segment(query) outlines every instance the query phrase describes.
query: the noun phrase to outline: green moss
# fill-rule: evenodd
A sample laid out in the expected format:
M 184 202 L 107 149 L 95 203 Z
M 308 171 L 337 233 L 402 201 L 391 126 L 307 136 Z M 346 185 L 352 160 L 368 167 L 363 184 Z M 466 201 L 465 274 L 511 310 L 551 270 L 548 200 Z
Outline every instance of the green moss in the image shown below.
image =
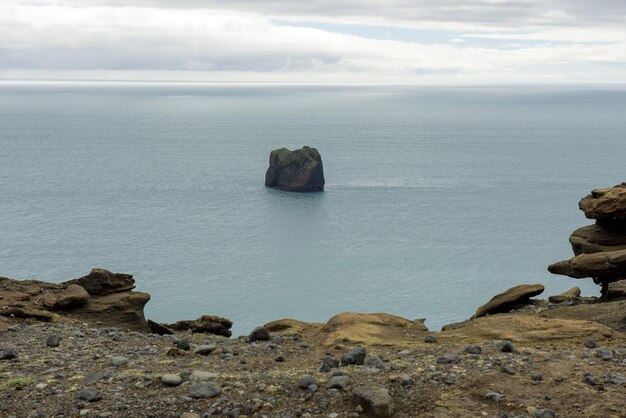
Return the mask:
M 13 378 L 3 382 L 0 382 L 0 392 L 11 390 L 19 390 L 31 384 L 34 380 L 30 377 L 23 377 L 19 378 Z

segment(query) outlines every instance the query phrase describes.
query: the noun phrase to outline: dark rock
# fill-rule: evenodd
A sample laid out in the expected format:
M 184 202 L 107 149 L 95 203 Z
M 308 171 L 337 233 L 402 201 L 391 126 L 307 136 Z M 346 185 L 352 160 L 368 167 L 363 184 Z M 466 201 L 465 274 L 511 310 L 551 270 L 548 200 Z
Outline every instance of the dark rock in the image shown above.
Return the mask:
M 455 364 L 459 362 L 459 357 L 457 353 L 448 353 L 450 354 L 445 354 L 438 357 L 436 362 L 438 363 L 436 364 Z
M 505 395 L 498 392 L 492 392 L 487 392 L 485 396 L 485 398 L 492 400 L 496 402 L 499 402 Z
M 515 353 L 516 351 L 516 349 L 511 341 L 504 341 L 501 346 L 500 349 L 502 352 L 509 353 Z
M 553 410 L 549 409 L 537 409 L 533 414 L 533 418 L 555 418 L 556 416 L 555 412 Z
M 190 351 L 191 348 L 189 342 L 186 340 L 182 339 L 178 339 L 174 341 L 174 343 L 175 347 L 181 350 Z
M 219 396 L 221 392 L 220 386 L 216 383 L 212 382 L 194 382 L 189 386 L 188 396 L 195 399 L 204 398 L 213 398 Z
M 57 347 L 59 346 L 61 341 L 61 337 L 59 335 L 55 334 L 52 334 L 48 336 L 46 340 L 46 345 L 50 347 Z
M 301 377 L 299 381 L 298 382 L 298 386 L 299 388 L 304 390 L 308 389 L 311 385 L 317 385 L 317 381 L 314 377 L 309 375 L 304 375 L 306 376 Z
M 352 398 L 353 402 L 362 407 L 365 412 L 377 417 L 391 417 L 394 413 L 394 402 L 387 389 L 380 387 L 365 386 L 361 385 L 354 388 L 352 392 Z
M 514 367 L 508 366 L 506 366 L 501 369 L 502 372 L 510 375 L 514 375 L 518 373 L 517 372 Z
M 626 385 L 626 377 L 625 377 L 614 372 L 610 372 L 612 373 L 608 373 L 604 378 L 605 383 L 609 383 L 617 385 Z
M 481 347 L 480 347 L 476 345 L 469 345 L 465 347 L 464 352 L 464 353 L 469 354 L 481 354 Z
M 78 398 L 89 402 L 96 402 L 102 399 L 100 392 L 95 388 L 89 387 L 87 387 L 83 389 L 78 393 Z
M 174 331 L 170 329 L 166 326 L 164 325 L 148 319 L 147 322 L 151 332 L 155 334 L 162 335 L 170 335 L 174 334 Z
M 339 360 L 336 359 L 332 357 L 326 357 L 323 359 L 323 363 L 320 369 L 320 372 L 327 373 L 325 372 L 330 372 L 333 368 L 337 368 L 340 364 Z
M 427 343 L 435 343 L 437 342 L 437 338 L 434 336 L 432 335 L 428 335 L 424 338 L 424 342 Z
M 550 303 L 561 303 L 576 300 L 580 297 L 581 291 L 579 287 L 574 287 L 558 295 L 550 296 L 548 299 Z
M 10 360 L 18 358 L 18 355 L 16 351 L 14 350 L 9 349 L 7 350 L 3 350 L 1 354 L 0 352 L 0 360 Z
M 107 295 L 112 293 L 129 291 L 135 288 L 134 284 L 135 282 L 132 275 L 120 273 L 113 273 L 107 270 L 98 268 L 93 268 L 89 274 L 78 279 L 71 280 L 63 283 L 64 284 L 75 284 L 80 286 L 86 290 L 91 295 Z
M 586 374 L 583 380 L 584 383 L 591 386 L 595 386 L 599 384 L 599 382 L 597 378 L 589 374 Z
M 613 354 L 610 348 L 605 347 L 601 347 L 596 350 L 595 355 L 603 360 L 607 361 L 613 359 Z
M 204 315 L 195 320 L 184 320 L 176 322 L 177 323 L 167 325 L 167 328 L 177 331 L 185 331 L 189 330 L 195 333 L 208 333 L 228 337 L 232 335 L 230 329 L 232 326 L 232 321 L 228 320 L 228 319 L 215 316 Z
M 595 340 L 591 338 L 587 338 L 583 343 L 585 347 L 592 349 L 597 347 L 597 344 Z
M 316 149 L 305 146 L 301 149 L 291 151 L 285 148 L 275 150 L 271 152 L 269 162 L 269 167 L 266 173 L 265 186 L 272 188 L 277 188 L 281 190 L 297 192 L 314 192 L 323 191 L 325 182 L 321 157 L 319 153 Z
M 256 328 L 249 334 L 248 338 L 248 342 L 261 341 L 266 341 L 270 340 L 270 334 L 268 330 L 264 327 L 261 326 Z
M 530 298 L 541 294 L 544 290 L 544 286 L 540 284 L 523 284 L 511 288 L 495 296 L 488 302 L 484 305 L 478 308 L 473 318 L 476 318 L 491 314 L 505 313 L 524 305 L 530 300 Z
M 342 365 L 363 365 L 365 360 L 366 352 L 365 348 L 361 347 L 356 347 L 343 354 L 341 362 Z
M 350 384 L 350 380 L 351 380 L 349 376 L 341 375 L 339 376 L 332 376 L 327 385 L 328 390 L 329 389 L 344 389 Z
M 543 379 L 543 375 L 540 373 L 534 373 L 531 375 L 531 379 L 534 381 L 542 381 Z
M 196 354 L 203 355 L 208 355 L 210 354 L 218 348 L 214 345 L 199 345 L 192 351 Z

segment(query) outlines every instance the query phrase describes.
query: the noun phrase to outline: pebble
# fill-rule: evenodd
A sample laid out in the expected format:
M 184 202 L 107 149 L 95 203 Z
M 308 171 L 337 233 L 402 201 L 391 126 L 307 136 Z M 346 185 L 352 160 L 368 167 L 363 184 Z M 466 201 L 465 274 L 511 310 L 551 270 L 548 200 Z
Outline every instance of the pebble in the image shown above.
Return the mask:
M 61 337 L 59 335 L 55 334 L 52 334 L 48 336 L 46 340 L 46 345 L 49 347 L 57 347 L 59 346 L 61 341 Z
M 517 374 L 517 370 L 514 368 L 510 366 L 506 366 L 501 369 L 502 372 L 510 375 L 514 375 Z
M 9 360 L 18 358 L 18 355 L 16 351 L 14 350 L 9 349 L 7 350 L 3 350 L 1 354 L 0 355 L 0 360 Z
M 328 390 L 329 389 L 345 389 L 350 383 L 350 377 L 348 376 L 332 376 L 327 385 Z
M 175 347 L 181 350 L 188 351 L 190 351 L 190 345 L 188 341 L 183 339 L 177 339 L 179 340 L 175 340 L 174 343 Z
M 614 372 L 612 372 L 607 374 L 604 378 L 605 382 L 617 385 L 626 385 L 626 379 L 625 377 Z
M 459 358 L 458 354 L 454 353 L 448 353 L 450 354 L 445 354 L 437 358 L 437 364 L 455 364 L 459 362 Z
M 198 414 L 190 412 L 186 412 L 182 414 L 181 413 L 180 418 L 200 418 L 202 417 Z
M 515 347 L 514 346 L 511 341 L 504 341 L 501 347 L 501 351 L 507 353 L 515 353 L 516 351 Z
M 363 365 L 366 356 L 366 352 L 365 348 L 361 347 L 355 347 L 343 354 L 341 361 L 341 365 Z
M 43 383 L 38 383 L 35 387 L 40 390 L 42 390 L 46 388 L 47 386 L 47 384 Z
M 193 353 L 201 355 L 208 355 L 210 354 L 218 348 L 214 345 L 198 345 L 193 351 Z
M 218 384 L 213 382 L 194 382 L 189 386 L 188 396 L 195 399 L 204 398 L 213 398 L 221 394 L 221 390 Z
M 540 373 L 534 373 L 531 375 L 531 379 L 534 381 L 539 381 L 543 380 L 543 375 Z
M 480 347 L 476 345 L 469 345 L 465 347 L 464 352 L 464 353 L 471 354 L 481 354 L 481 347 Z
M 499 402 L 505 395 L 501 393 L 492 391 L 486 393 L 485 398 L 493 400 L 496 402 Z
M 81 390 L 78 394 L 78 398 L 89 402 L 96 402 L 100 400 L 101 400 L 101 396 L 100 392 L 96 389 L 91 387 L 86 387 Z
M 180 375 L 178 374 L 164 374 L 161 378 L 161 382 L 166 385 L 169 386 L 177 386 L 181 384 L 182 383 L 182 379 Z
M 317 385 L 317 381 L 314 377 L 309 375 L 304 375 L 306 376 L 302 376 L 298 382 L 298 388 L 305 390 L 309 388 L 309 387 L 313 385 Z
M 550 409 L 537 409 L 533 414 L 533 418 L 552 418 L 556 417 L 556 415 L 554 411 Z
M 79 411 L 79 415 L 81 416 L 85 416 L 88 415 L 91 411 L 92 410 L 86 409 L 82 409 Z
M 595 355 L 603 360 L 608 361 L 613 359 L 613 355 L 612 350 L 606 347 L 601 347 L 596 350 Z

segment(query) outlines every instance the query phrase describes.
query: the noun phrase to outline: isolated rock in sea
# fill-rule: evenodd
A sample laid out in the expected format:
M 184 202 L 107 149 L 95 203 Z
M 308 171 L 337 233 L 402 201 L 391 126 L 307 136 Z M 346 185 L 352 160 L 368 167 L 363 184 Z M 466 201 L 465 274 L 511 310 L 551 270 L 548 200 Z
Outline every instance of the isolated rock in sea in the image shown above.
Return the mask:
M 505 313 L 523 305 L 528 302 L 530 298 L 541 294 L 544 290 L 544 286 L 540 284 L 523 284 L 511 288 L 495 296 L 488 302 L 484 305 L 478 308 L 473 318 L 481 317 L 490 314 Z
M 581 291 L 579 287 L 574 287 L 558 295 L 550 296 L 548 299 L 550 303 L 561 303 L 577 299 L 580 297 Z
M 579 207 L 585 214 L 586 218 L 594 219 L 601 223 L 610 223 L 616 221 L 622 221 L 626 220 L 626 183 L 622 183 L 611 188 L 599 189 L 592 190 L 591 194 L 583 198 L 579 203 Z
M 182 320 L 172 324 L 162 324 L 167 328 L 176 331 L 185 331 L 189 330 L 195 333 L 208 333 L 227 337 L 231 337 L 232 333 L 230 330 L 233 324 L 229 319 L 216 316 L 204 315 L 195 320 Z
M 323 191 L 325 182 L 321 157 L 317 149 L 304 146 L 303 148 L 292 151 L 285 148 L 278 149 L 271 152 L 269 160 L 269 167 L 266 173 L 265 186 L 286 191 L 299 192 L 316 192 Z

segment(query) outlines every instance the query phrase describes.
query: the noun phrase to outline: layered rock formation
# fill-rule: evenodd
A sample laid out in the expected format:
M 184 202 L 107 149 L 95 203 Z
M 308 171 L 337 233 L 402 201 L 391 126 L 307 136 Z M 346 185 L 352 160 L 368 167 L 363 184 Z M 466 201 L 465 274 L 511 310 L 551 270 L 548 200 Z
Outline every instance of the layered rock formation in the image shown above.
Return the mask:
M 544 286 L 540 284 L 522 284 L 509 289 L 495 296 L 488 302 L 484 305 L 478 308 L 473 318 L 477 318 L 491 314 L 505 313 L 524 305 L 529 302 L 530 298 L 541 294 L 544 290 Z
M 317 149 L 305 146 L 301 149 L 291 151 L 285 148 L 275 150 L 271 152 L 269 160 L 269 167 L 266 173 L 265 186 L 286 191 L 299 192 L 314 192 L 323 191 L 325 182 L 321 157 Z
M 596 220 L 595 224 L 580 228 L 572 233 L 570 240 L 575 257 L 552 264 L 547 268 L 551 273 L 565 275 L 574 278 L 593 278 L 594 282 L 602 286 L 602 295 L 604 299 L 610 299 L 626 297 L 626 253 L 626 182 L 610 188 L 592 190 L 591 194 L 580 200 L 579 206 L 587 218 Z
M 133 291 L 134 281 L 132 275 L 116 273 L 101 269 L 93 269 L 89 274 L 81 278 L 57 284 L 32 280 L 22 281 L 5 278 L 0 278 L 0 315 L 34 319 L 49 322 L 84 322 L 94 325 L 113 327 L 136 331 L 148 331 L 149 327 L 144 317 L 143 308 L 150 299 L 150 294 Z

